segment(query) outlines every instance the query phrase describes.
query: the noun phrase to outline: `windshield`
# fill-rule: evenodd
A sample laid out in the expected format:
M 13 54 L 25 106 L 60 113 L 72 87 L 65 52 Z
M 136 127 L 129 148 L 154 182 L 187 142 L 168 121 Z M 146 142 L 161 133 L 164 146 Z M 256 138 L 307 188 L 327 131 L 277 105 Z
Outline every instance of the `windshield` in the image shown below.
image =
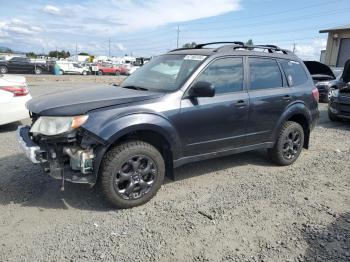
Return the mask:
M 179 89 L 182 84 L 191 74 L 202 62 L 206 57 L 201 55 L 172 55 L 168 54 L 166 55 L 162 55 L 153 59 L 149 62 L 140 68 L 131 75 L 122 83 L 121 87 L 139 87 L 143 89 L 166 92 L 170 92 Z

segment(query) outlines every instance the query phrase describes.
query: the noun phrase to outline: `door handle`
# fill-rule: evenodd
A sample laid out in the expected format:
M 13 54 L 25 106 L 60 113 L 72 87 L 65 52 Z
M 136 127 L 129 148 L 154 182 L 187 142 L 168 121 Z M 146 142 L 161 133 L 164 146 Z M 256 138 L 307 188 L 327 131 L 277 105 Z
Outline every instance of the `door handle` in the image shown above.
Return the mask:
M 236 102 L 236 106 L 241 107 L 243 107 L 247 105 L 246 101 L 244 100 L 239 100 Z
M 291 100 L 291 96 L 289 95 L 285 95 L 284 97 L 283 95 L 283 100 L 290 101 Z

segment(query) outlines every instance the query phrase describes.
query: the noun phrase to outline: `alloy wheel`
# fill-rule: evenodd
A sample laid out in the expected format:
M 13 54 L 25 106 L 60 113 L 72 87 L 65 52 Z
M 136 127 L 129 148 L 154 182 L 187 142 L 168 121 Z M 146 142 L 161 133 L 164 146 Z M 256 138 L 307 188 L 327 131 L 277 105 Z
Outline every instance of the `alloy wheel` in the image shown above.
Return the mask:
M 123 199 L 132 200 L 140 198 L 149 192 L 155 181 L 158 170 L 156 165 L 154 161 L 149 157 L 144 155 L 135 155 L 130 158 L 122 164 L 120 168 L 114 177 L 114 189 Z
M 294 158 L 298 153 L 301 148 L 301 133 L 297 130 L 291 130 L 285 138 L 285 140 L 283 144 L 283 157 L 286 159 L 290 160 Z

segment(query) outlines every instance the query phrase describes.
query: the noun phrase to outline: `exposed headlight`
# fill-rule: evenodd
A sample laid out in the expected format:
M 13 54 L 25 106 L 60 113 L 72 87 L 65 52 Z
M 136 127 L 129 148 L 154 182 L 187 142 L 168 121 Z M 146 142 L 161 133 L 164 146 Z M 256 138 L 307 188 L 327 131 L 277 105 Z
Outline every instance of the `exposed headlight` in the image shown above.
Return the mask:
M 44 116 L 40 117 L 35 122 L 31 128 L 30 132 L 35 133 L 37 133 L 49 136 L 56 135 L 64 133 L 69 132 L 79 127 L 84 124 L 87 120 L 88 119 L 88 115 L 80 115 L 82 116 L 62 117 L 54 117 Z

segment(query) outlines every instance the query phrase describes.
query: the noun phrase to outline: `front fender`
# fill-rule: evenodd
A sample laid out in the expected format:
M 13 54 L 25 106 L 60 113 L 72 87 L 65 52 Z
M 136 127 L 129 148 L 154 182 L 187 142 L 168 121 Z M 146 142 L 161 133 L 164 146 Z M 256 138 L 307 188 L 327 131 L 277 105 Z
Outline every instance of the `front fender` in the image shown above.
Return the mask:
M 181 151 L 181 144 L 176 130 L 172 124 L 166 118 L 156 114 L 148 113 L 139 113 L 135 114 L 132 114 L 113 119 L 107 122 L 97 130 L 95 129 L 93 133 L 98 137 L 105 141 L 105 144 L 110 145 L 114 143 L 123 136 L 132 132 L 139 131 L 153 131 L 163 136 L 168 142 L 171 148 L 174 159 L 178 156 Z M 86 129 L 90 131 L 92 130 Z

